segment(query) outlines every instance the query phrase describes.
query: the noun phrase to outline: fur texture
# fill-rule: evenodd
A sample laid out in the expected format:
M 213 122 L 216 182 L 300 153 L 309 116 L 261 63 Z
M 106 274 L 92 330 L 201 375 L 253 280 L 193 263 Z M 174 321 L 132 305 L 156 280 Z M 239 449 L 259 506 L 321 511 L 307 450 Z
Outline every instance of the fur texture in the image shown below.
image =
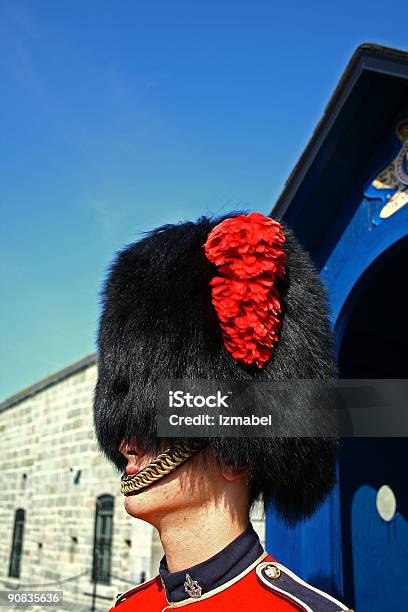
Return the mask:
M 280 288 L 283 305 L 283 324 L 273 357 L 261 371 L 234 361 L 224 346 L 218 319 L 211 301 L 210 279 L 216 274 L 216 269 L 206 258 L 203 247 L 209 232 L 221 220 L 202 217 L 199 221 L 161 227 L 118 253 L 111 266 L 102 290 L 102 311 L 98 334 L 98 377 L 94 400 L 94 423 L 100 447 L 119 469 L 124 469 L 123 457 L 116 451 L 121 440 L 134 438 L 147 450 L 155 451 L 158 446 L 155 430 L 155 383 L 161 379 L 281 380 L 286 379 L 330 378 L 334 375 L 333 340 L 329 328 L 325 293 L 308 254 L 301 247 L 290 229 L 285 227 L 286 274 Z M 310 515 L 332 487 L 335 476 L 336 443 L 333 439 L 313 438 L 211 438 L 207 444 L 221 465 L 248 467 L 252 476 L 252 501 L 260 495 L 290 522 Z

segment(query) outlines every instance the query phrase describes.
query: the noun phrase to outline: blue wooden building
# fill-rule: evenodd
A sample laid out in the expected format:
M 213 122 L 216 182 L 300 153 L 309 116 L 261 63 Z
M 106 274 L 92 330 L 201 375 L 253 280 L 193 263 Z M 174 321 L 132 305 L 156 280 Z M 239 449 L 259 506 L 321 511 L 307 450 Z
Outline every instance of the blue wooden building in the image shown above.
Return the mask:
M 289 178 L 271 215 L 292 225 L 302 243 L 312 255 L 328 288 L 340 375 L 344 378 L 408 378 L 408 53 L 367 43 L 356 50 L 306 148 Z M 280 560 L 313 584 L 337 595 L 358 612 L 408 611 L 408 438 L 350 439 L 342 440 L 337 485 L 330 498 L 311 519 L 293 528 L 287 528 L 271 511 L 267 518 L 267 548 Z

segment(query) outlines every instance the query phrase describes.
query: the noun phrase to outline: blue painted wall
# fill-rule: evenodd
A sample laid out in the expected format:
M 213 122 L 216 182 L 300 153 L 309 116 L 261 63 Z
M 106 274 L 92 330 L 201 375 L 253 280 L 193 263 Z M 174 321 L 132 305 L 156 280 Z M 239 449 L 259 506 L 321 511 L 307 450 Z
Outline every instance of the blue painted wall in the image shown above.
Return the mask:
M 405 497 L 407 492 L 406 469 L 408 444 L 404 440 L 394 444 L 395 457 L 388 441 L 366 441 L 366 446 L 357 440 L 346 441 L 342 447 L 338 472 L 338 482 L 331 496 L 311 519 L 291 528 L 283 524 L 271 511 L 267 517 L 266 541 L 269 552 L 308 581 L 336 595 L 359 612 L 408 611 L 408 582 L 405 576 L 408 566 L 408 528 Z M 379 203 L 365 198 L 362 184 L 367 185 L 395 154 L 395 141 L 390 130 L 390 135 L 367 168 L 365 179 L 355 191 L 349 191 L 342 210 L 337 210 L 325 239 L 312 253 L 329 292 L 331 321 L 336 334 L 337 351 L 341 350 L 344 332 L 355 307 L 367 286 L 390 255 L 400 248 L 407 248 L 405 239 L 408 235 L 408 205 L 387 219 L 375 224 Z M 403 496 L 402 508 L 390 524 L 385 524 L 376 511 L 375 498 L 378 487 L 391 478 L 398 493 Z M 303 243 L 308 243 L 307 235 L 314 232 L 312 216 L 307 224 L 302 225 L 300 238 Z M 366 466 L 370 454 L 378 460 L 371 463 L 371 470 Z M 381 360 L 381 346 L 372 358 Z M 393 321 L 390 311 L 390 324 L 399 326 L 403 321 Z M 393 575 L 387 580 L 384 576 L 388 571 Z M 321 207 L 327 206 L 327 202 L 320 201 Z M 289 223 L 291 214 L 289 209 L 287 216 Z

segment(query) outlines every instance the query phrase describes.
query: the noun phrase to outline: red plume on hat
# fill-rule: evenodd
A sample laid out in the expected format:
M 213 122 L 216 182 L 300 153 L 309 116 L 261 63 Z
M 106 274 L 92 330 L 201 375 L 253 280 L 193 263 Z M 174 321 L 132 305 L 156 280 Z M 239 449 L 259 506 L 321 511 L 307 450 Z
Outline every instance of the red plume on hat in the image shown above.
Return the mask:
M 248 365 L 255 364 L 261 369 L 271 358 L 281 325 L 281 303 L 276 281 L 284 276 L 286 255 L 283 250 L 285 239 L 284 231 L 280 223 L 259 213 L 255 212 L 247 215 L 242 214 L 222 221 L 212 229 L 204 246 L 207 258 L 219 268 L 219 274 L 210 281 L 212 289 L 212 302 L 215 308 L 220 322 L 225 346 L 234 359 Z

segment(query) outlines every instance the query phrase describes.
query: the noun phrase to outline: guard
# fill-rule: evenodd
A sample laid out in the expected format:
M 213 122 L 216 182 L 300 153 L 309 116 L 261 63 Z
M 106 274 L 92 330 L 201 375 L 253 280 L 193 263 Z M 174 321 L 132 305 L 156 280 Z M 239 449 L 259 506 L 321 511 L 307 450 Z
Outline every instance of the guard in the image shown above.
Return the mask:
M 94 422 L 100 448 L 122 473 L 121 486 L 127 513 L 150 523 L 158 530 L 165 553 L 157 577 L 118 597 L 115 608 L 122 612 L 134 610 L 162 611 L 194 604 L 201 610 L 259 610 L 332 612 L 349 609 L 338 601 L 301 580 L 264 551 L 248 519 L 251 506 L 259 498 L 292 523 L 310 515 L 328 494 L 335 480 L 336 442 L 333 437 L 224 437 L 158 438 L 157 429 L 158 386 L 162 380 L 266 382 L 293 379 L 331 379 L 336 372 L 324 290 L 309 257 L 288 227 L 258 213 L 233 214 L 218 220 L 204 217 L 196 221 L 161 227 L 117 253 L 102 289 L 102 313 L 98 333 L 98 377 L 94 400 Z M 303 425 L 308 422 L 310 406 L 300 406 L 296 416 Z M 259 397 L 263 413 L 268 414 L 270 399 L 264 395 Z

